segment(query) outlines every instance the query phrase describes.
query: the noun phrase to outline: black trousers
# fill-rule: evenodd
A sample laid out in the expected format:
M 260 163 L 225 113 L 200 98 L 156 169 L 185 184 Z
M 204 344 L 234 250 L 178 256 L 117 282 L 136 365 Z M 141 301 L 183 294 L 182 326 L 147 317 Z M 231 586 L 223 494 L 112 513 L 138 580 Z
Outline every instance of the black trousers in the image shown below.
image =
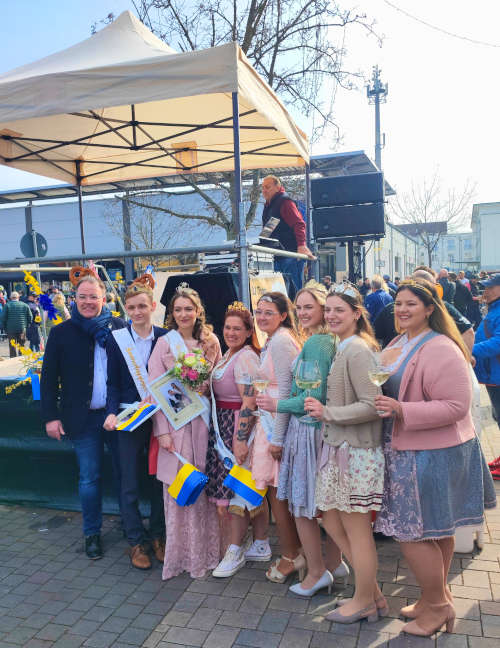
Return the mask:
M 500 386 L 486 386 L 491 401 L 493 417 L 497 423 L 500 428 Z
M 147 454 L 151 432 L 151 422 L 149 420 L 132 432 L 118 431 L 118 444 L 121 480 L 120 499 L 120 507 L 123 525 L 127 540 L 131 546 L 141 544 L 148 538 L 163 538 L 165 534 L 165 527 L 163 493 L 163 484 L 154 476 L 150 476 L 147 471 Z M 139 483 L 146 481 L 146 489 L 150 505 L 149 532 L 145 530 L 139 506 Z

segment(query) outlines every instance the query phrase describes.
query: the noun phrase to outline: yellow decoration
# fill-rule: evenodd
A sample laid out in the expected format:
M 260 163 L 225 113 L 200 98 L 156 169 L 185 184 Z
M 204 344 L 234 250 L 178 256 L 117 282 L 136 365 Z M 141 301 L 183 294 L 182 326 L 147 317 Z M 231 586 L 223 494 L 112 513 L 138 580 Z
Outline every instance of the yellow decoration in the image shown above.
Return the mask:
M 38 282 L 32 274 L 28 271 L 23 270 L 24 274 L 24 279 L 25 283 L 29 286 L 32 292 L 36 295 L 41 295 L 42 291 Z
M 41 317 L 40 315 L 36 315 L 34 319 L 35 323 L 40 323 L 42 318 Z
M 120 317 L 120 312 L 118 311 L 111 311 L 112 316 L 115 317 Z
M 9 344 L 13 347 L 21 354 L 21 361 L 26 372 L 31 371 L 37 373 L 41 373 L 43 352 L 36 352 L 26 348 L 18 343 L 13 339 L 11 339 Z M 5 387 L 5 394 L 9 394 L 21 385 L 31 383 L 31 377 L 26 377 L 16 382 Z

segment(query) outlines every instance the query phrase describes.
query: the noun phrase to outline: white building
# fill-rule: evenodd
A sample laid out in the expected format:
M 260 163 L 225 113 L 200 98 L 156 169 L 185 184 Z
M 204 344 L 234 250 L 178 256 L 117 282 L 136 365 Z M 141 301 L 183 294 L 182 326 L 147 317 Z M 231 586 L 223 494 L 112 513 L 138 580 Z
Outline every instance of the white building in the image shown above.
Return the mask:
M 473 205 L 471 225 L 473 235 L 476 241 L 479 263 L 478 269 L 482 270 L 491 271 L 495 270 L 500 271 L 500 202 L 492 203 L 481 203 Z

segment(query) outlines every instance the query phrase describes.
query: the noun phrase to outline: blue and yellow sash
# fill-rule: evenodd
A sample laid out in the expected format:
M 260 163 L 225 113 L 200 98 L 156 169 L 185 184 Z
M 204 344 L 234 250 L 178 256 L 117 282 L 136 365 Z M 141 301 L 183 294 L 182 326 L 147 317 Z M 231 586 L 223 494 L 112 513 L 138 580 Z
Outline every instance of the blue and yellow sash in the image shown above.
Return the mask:
M 133 431 L 156 412 L 160 408 L 156 405 L 147 403 L 136 408 L 130 416 L 127 416 L 127 409 L 119 418 L 120 422 L 116 427 L 117 430 L 126 431 Z

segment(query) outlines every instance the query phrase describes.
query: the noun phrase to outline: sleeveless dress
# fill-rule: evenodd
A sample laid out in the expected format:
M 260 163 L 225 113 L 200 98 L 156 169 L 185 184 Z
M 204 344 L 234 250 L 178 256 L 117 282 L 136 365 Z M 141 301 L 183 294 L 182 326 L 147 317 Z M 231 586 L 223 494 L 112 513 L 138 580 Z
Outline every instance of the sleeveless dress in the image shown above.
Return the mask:
M 241 401 L 238 385 L 245 384 L 251 384 L 259 365 L 259 357 L 251 347 L 245 346 L 228 360 L 227 352 L 222 359 L 214 368 L 212 375 L 212 388 L 216 402 L 216 415 L 220 434 L 224 443 L 228 449 L 232 451 L 233 437 L 237 431 Z M 214 502 L 219 506 L 228 506 L 234 492 L 222 485 L 228 471 L 221 461 L 215 447 L 215 432 L 211 424 L 209 434 L 206 470 L 209 481 L 205 489 L 210 502 Z
M 454 535 L 456 528 L 464 526 L 477 526 L 483 522 L 484 508 L 495 508 L 496 500 L 494 486 L 477 437 L 457 446 L 439 449 L 398 451 L 393 449 L 391 444 L 393 423 L 392 419 L 383 419 L 383 443 L 385 459 L 385 483 L 381 509 L 377 516 L 374 529 L 401 542 L 411 542 L 449 537 Z M 404 371 L 410 359 L 421 346 L 437 334 L 432 331 L 425 334 L 411 347 L 395 372 L 390 377 L 383 387 L 384 394 L 398 400 L 400 386 Z

